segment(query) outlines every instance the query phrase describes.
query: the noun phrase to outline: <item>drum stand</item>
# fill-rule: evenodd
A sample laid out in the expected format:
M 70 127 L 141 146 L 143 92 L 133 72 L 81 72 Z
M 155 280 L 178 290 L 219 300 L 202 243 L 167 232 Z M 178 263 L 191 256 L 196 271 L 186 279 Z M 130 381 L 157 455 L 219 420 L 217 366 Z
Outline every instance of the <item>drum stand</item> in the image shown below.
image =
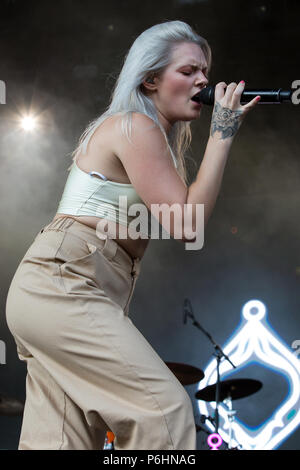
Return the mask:
M 227 408 L 226 411 L 229 423 L 229 437 L 228 448 L 229 450 L 233 448 L 232 445 L 232 424 L 235 418 L 234 417 L 236 413 L 236 410 L 233 410 L 232 407 L 232 400 L 231 396 L 228 396 L 228 398 L 224 399 L 223 402 Z

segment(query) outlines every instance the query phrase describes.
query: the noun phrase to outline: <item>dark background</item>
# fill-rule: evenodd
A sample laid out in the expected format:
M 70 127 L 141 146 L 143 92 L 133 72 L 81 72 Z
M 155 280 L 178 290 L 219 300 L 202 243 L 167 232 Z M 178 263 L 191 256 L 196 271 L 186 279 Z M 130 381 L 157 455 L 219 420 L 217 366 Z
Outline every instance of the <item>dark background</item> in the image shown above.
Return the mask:
M 299 61 L 299 2 L 290 0 L 265 1 L 167 0 L 161 2 L 150 0 L 71 1 L 1 0 L 0 5 L 0 79 L 6 82 L 6 105 L 0 105 L 0 137 L 1 297 L 0 337 L 6 344 L 6 364 L 0 366 L 0 394 L 24 400 L 26 367 L 17 357 L 15 344 L 5 321 L 5 301 L 10 282 L 21 259 L 38 231 L 53 218 L 62 193 L 71 159 L 70 155 L 87 123 L 104 111 L 125 55 L 136 37 L 149 26 L 169 20 L 181 20 L 188 23 L 207 39 L 212 48 L 213 60 L 210 83 L 246 80 L 246 88 L 290 88 L 293 81 L 300 78 Z M 216 207 L 206 230 L 204 249 L 197 251 L 185 251 L 184 245 L 174 240 L 152 240 L 143 259 L 143 267 L 131 305 L 131 319 L 164 360 L 189 364 L 204 369 L 214 352 L 206 337 L 189 323 L 184 327 L 182 320 L 183 299 L 189 297 L 197 318 L 222 347 L 240 323 L 241 308 L 247 300 L 258 298 L 267 305 L 269 323 L 290 349 L 294 339 L 300 339 L 300 277 L 300 227 L 299 214 L 300 200 L 299 117 L 300 107 L 289 104 L 276 105 L 259 105 L 246 118 L 233 145 Z M 263 380 L 263 391 L 236 403 L 244 422 L 254 426 L 265 420 L 287 394 L 286 382 L 268 371 L 249 366 L 240 376 Z M 188 161 L 190 184 L 195 178 L 207 143 L 212 107 L 205 106 L 199 120 L 192 122 L 193 139 Z M 17 449 L 21 424 L 21 417 L 0 417 L 0 449 Z M 17 128 L 20 115 L 30 111 L 39 116 L 42 126 L 38 134 L 27 134 Z M 299 427 L 278 449 L 299 449 L 300 432 Z M 186 388 L 192 399 L 196 417 L 198 412 L 195 396 L 197 384 Z M 205 435 L 198 432 L 198 449 L 205 449 Z M 255 403 L 256 415 L 253 423 L 252 407 Z

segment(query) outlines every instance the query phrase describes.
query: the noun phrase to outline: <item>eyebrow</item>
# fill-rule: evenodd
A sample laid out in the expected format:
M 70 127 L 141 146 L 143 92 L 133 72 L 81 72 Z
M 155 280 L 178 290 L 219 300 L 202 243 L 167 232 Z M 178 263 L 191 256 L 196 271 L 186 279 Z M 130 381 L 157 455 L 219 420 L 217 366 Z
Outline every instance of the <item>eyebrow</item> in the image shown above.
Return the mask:
M 207 70 L 208 69 L 207 65 L 203 66 L 202 63 L 200 66 L 195 64 L 190 64 L 190 63 L 188 64 L 183 64 L 179 66 L 179 68 L 183 67 L 188 66 L 192 67 L 192 69 L 197 70 L 200 68 L 203 70 Z

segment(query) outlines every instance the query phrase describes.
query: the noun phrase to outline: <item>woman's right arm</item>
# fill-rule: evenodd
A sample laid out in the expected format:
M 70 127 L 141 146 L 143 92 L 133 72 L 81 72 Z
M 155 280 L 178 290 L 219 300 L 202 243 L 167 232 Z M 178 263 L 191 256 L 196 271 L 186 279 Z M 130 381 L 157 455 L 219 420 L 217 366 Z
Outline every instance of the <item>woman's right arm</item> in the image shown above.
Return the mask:
M 244 81 L 237 84 L 232 82 L 228 87 L 224 81 L 216 84 L 215 97 L 215 102 L 211 121 L 210 134 L 203 159 L 194 182 L 189 187 L 187 199 L 187 204 L 204 204 L 204 224 L 205 226 L 213 210 L 220 189 L 225 167 L 233 140 L 247 112 L 254 107 L 259 100 L 255 98 L 245 106 L 240 106 L 240 98 L 244 88 Z M 193 223 L 193 231 L 196 230 L 194 216 Z M 225 94 L 223 89 L 227 86 Z
M 245 85 L 231 83 L 224 92 L 226 85 L 223 81 L 216 85 L 215 101 L 209 138 L 204 156 L 195 181 L 187 188 L 174 166 L 170 152 L 167 147 L 164 137 L 160 129 L 148 116 L 138 113 L 133 113 L 131 142 L 121 133 L 120 118 L 116 121 L 115 134 L 116 138 L 113 143 L 114 152 L 119 158 L 134 188 L 153 215 L 157 218 L 156 213 L 153 213 L 153 205 L 168 205 L 179 204 L 182 216 L 179 221 L 176 217 L 168 221 L 163 218 L 163 210 L 159 215 L 159 222 L 172 237 L 178 239 L 176 235 L 183 229 L 185 234 L 195 232 L 197 219 L 195 211 L 197 204 L 204 204 L 204 217 L 206 223 L 212 211 L 219 192 L 227 159 L 233 139 L 245 115 L 256 103 L 255 99 L 244 106 L 240 106 L 240 97 Z M 185 204 L 190 204 L 193 209 L 192 227 L 187 227 L 184 220 L 184 208 Z M 181 241 L 192 241 L 183 235 Z

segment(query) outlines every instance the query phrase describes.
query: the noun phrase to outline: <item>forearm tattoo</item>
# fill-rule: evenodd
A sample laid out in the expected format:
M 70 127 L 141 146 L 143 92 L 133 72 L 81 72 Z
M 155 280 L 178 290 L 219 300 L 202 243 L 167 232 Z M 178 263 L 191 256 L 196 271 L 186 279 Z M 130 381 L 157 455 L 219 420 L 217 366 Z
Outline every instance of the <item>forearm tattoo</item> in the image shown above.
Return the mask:
M 216 131 L 221 132 L 221 139 L 226 139 L 226 138 L 234 136 L 237 131 L 239 127 L 239 117 L 242 113 L 242 111 L 234 111 L 229 108 L 223 107 L 217 102 L 215 102 L 210 131 L 210 135 L 213 136 Z

